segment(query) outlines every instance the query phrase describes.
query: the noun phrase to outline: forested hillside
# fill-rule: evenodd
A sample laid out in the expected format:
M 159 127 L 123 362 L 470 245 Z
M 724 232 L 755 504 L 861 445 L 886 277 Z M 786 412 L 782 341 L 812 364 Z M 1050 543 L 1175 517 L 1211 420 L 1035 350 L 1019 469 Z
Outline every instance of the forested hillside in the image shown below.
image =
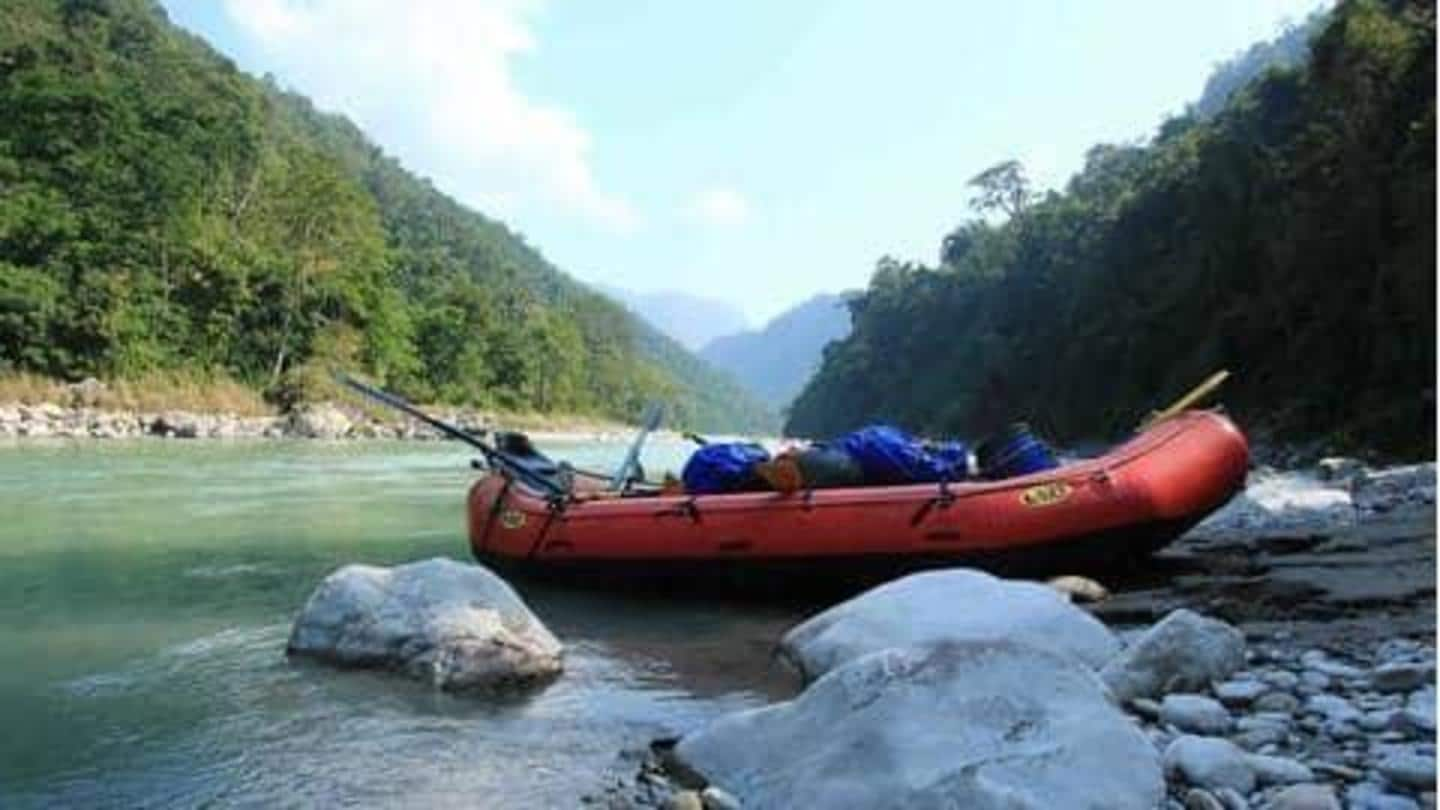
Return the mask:
M 773 408 L 778 410 L 787 407 L 818 367 L 822 351 L 827 344 L 848 334 L 850 322 L 845 295 L 822 294 L 813 297 L 777 316 L 760 329 L 716 338 L 700 351 L 701 357 L 722 370 L 728 371 Z
M 974 435 L 1009 417 L 1029 417 L 1061 441 L 1121 434 L 1146 413 L 1221 367 L 1235 372 L 1222 397 L 1244 426 L 1255 432 L 1417 457 L 1435 453 L 1435 26 L 1433 2 L 1352 0 L 1340 4 L 1314 40 L 1312 58 L 1302 67 L 1268 71 L 1236 94 L 1215 117 L 1167 120 L 1148 146 L 1096 146 L 1063 193 L 1031 194 L 1019 165 L 1000 165 L 977 176 L 975 206 L 990 217 L 967 222 L 945 237 L 938 267 L 881 261 L 866 293 L 852 302 L 854 333 L 827 350 L 821 370 L 794 404 L 786 432 L 802 435 L 829 435 L 874 418 L 892 419 L 920 431 Z
M 772 415 L 728 377 L 710 368 L 615 304 L 563 275 L 507 227 L 461 206 L 403 168 L 343 118 L 318 113 L 305 100 L 248 76 L 196 38 L 171 25 L 153 0 L 9 0 L 0 9 L 0 368 L 73 379 L 87 375 L 126 378 L 161 369 L 236 379 L 284 404 L 324 393 L 326 367 L 358 369 L 419 400 L 499 408 L 631 417 L 654 395 L 670 401 L 672 422 L 710 430 L 763 430 L 774 426 Z

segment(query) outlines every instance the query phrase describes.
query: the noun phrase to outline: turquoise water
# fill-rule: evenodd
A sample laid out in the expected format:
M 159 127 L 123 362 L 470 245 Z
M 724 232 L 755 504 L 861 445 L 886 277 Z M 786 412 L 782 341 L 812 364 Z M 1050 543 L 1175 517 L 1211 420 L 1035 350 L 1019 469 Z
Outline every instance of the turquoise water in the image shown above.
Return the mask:
M 319 578 L 348 561 L 387 564 L 434 556 L 468 559 L 461 504 L 472 476 L 465 448 L 452 443 L 182 442 L 0 444 L 0 767 L 0 806 L 311 806 L 319 804 L 518 807 L 575 806 L 581 793 L 596 789 L 621 749 L 693 727 L 724 711 L 758 704 L 789 689 L 788 680 L 768 663 L 771 644 L 799 614 L 792 608 L 646 598 L 519 584 L 532 607 L 567 644 L 567 673 L 551 687 L 525 698 L 499 702 L 444 695 L 394 677 L 286 661 L 283 650 L 291 619 Z M 542 449 L 584 465 L 608 470 L 623 454 L 623 444 L 542 443 Z M 687 447 L 658 441 L 646 450 L 647 470 L 677 469 Z

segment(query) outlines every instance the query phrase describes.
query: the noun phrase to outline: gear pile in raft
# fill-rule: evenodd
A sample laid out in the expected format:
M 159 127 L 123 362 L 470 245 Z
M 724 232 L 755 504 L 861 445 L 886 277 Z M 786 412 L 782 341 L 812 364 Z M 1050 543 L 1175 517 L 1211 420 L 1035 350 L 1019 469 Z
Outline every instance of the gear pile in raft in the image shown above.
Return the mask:
M 1021 421 L 973 448 L 961 441 L 925 442 L 896 427 L 882 424 L 864 427 L 832 441 L 788 448 L 773 456 L 761 445 L 747 442 L 705 443 L 688 459 L 681 476 L 685 493 L 701 495 L 764 491 L 788 493 L 806 489 L 889 486 L 974 480 L 1000 480 L 1059 467 L 1055 453 Z

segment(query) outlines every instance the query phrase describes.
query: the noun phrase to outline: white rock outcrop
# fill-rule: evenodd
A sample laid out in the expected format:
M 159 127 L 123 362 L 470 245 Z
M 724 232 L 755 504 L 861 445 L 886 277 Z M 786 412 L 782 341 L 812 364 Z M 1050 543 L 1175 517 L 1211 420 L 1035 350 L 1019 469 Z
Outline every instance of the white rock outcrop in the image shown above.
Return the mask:
M 312 594 L 294 624 L 287 648 L 289 654 L 316 658 L 344 666 L 397 670 L 446 690 L 486 690 L 525 686 L 550 680 L 562 671 L 562 646 L 505 581 L 481 566 L 437 558 L 390 568 L 350 564 L 327 576 Z
M 792 701 L 728 715 L 681 740 L 674 751 L 680 761 L 738 799 L 747 810 L 802 807 L 847 808 L 1092 808 L 1152 810 L 1164 798 L 1164 784 L 1157 752 L 1144 734 L 1116 708 L 1093 670 L 1078 659 L 1010 641 L 964 641 L 882 650 L 836 667 Z
M 1067 596 L 1044 584 L 1006 580 L 972 569 L 949 569 L 911 575 L 878 587 L 820 613 L 790 630 L 781 641 L 780 652 L 810 681 L 843 664 L 882 649 L 944 641 L 1013 640 L 1071 657 L 1097 670 L 1119 651 L 1119 642 L 1112 632 L 1087 612 L 1070 604 Z
M 1101 676 L 1121 701 L 1139 697 L 1156 698 L 1171 692 L 1201 692 L 1213 681 L 1223 681 L 1245 663 L 1245 642 L 1243 634 L 1232 626 L 1216 619 L 1205 617 L 1184 608 L 1170 613 L 1104 666 Z

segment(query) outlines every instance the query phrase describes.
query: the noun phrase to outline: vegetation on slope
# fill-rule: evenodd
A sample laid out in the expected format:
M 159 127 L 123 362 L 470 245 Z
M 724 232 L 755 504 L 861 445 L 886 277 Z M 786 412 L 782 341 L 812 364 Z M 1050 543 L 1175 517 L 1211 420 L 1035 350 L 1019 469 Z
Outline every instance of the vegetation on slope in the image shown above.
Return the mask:
M 199 40 L 172 26 L 152 0 L 13 0 L 0 9 L 0 233 L 0 370 L 74 379 L 89 375 L 127 380 L 162 371 L 213 376 L 261 390 L 281 404 L 328 394 L 326 368 L 356 368 L 419 400 L 507 409 L 633 417 L 651 396 L 669 401 L 672 422 L 702 429 L 765 430 L 774 418 L 730 378 L 704 365 L 617 305 L 566 277 L 503 225 L 465 208 L 404 170 L 345 119 L 317 112 L 303 99 L 246 75 Z
M 1434 456 L 1435 282 L 1435 24 L 1433 4 L 1403 0 L 1350 0 L 1341 4 L 1314 40 L 1308 65 L 1266 71 L 1213 117 L 1169 119 L 1148 146 L 1096 146 L 1064 192 L 1034 198 L 1018 165 L 1001 166 L 979 177 L 976 204 L 990 212 L 1010 208 L 1004 224 L 973 220 L 946 236 L 937 268 L 881 260 L 867 292 L 852 302 L 853 333 L 827 349 L 821 369 L 792 407 L 787 433 L 825 436 L 880 417 L 926 432 L 976 435 L 1008 417 L 1028 417 L 1062 440 L 1121 434 L 1146 412 L 1221 367 L 1236 372 L 1223 397 L 1244 426 L 1286 439 L 1312 438 L 1409 457 Z

